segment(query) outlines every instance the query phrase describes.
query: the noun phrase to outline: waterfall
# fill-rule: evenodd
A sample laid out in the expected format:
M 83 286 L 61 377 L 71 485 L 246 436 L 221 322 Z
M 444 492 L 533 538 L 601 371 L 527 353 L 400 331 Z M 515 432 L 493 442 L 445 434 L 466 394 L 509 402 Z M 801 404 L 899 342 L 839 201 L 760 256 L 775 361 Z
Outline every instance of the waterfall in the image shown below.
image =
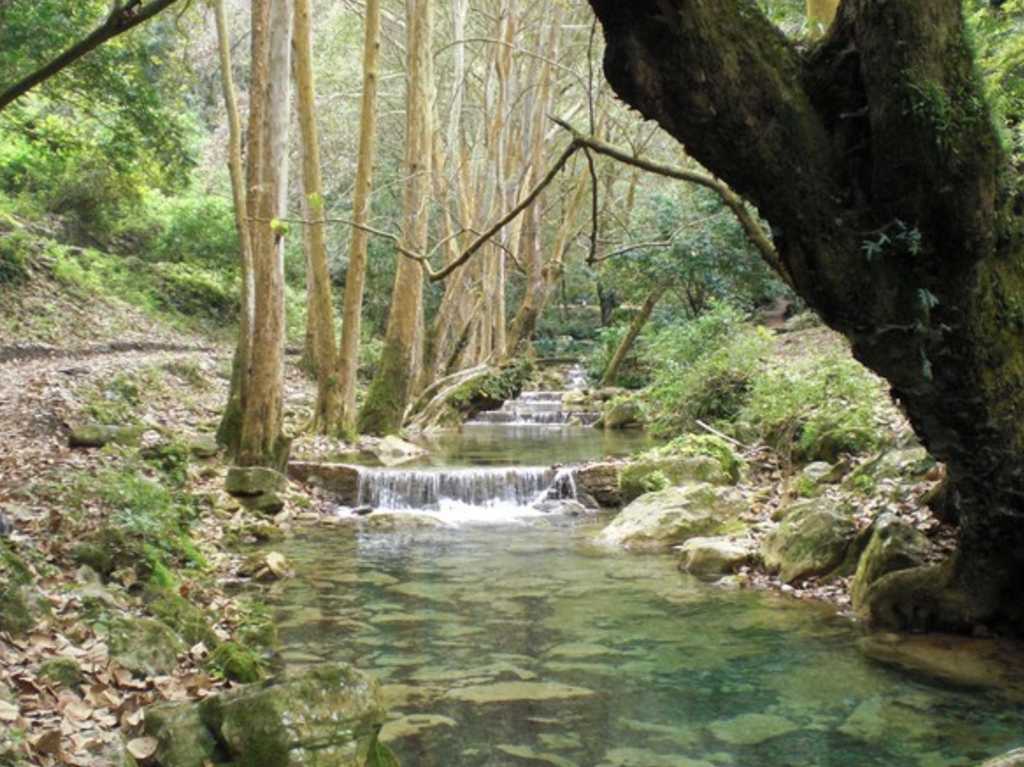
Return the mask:
M 468 425 L 494 424 L 515 425 L 540 425 L 559 426 L 572 424 L 591 425 L 599 418 L 599 414 L 566 410 L 563 405 L 564 391 L 528 391 L 522 393 L 517 399 L 505 401 L 500 409 L 479 413 Z
M 360 471 L 358 487 L 358 505 L 384 510 L 444 510 L 458 507 L 491 508 L 527 508 L 540 500 L 576 498 L 575 479 L 571 470 L 563 469 L 559 471 L 542 467 L 517 468 L 481 468 L 446 470 L 388 470 L 364 469 Z

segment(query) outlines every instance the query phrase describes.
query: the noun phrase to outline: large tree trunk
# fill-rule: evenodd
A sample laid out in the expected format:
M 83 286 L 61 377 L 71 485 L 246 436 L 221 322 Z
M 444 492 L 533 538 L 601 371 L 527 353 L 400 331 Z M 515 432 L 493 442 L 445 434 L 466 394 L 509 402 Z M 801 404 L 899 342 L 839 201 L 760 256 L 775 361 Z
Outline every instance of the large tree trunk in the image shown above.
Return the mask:
M 346 278 L 341 345 L 338 362 L 338 376 L 341 388 L 340 428 L 343 432 L 350 435 L 356 431 L 356 395 L 368 248 L 368 233 L 362 227 L 368 223 L 377 137 L 377 96 L 380 44 L 381 14 L 380 0 L 367 0 L 365 19 L 363 71 L 363 87 L 360 117 L 360 132 L 355 187 L 353 197 L 353 222 L 358 225 L 353 227 Z
M 252 260 L 245 177 L 242 155 L 241 124 L 234 83 L 230 50 L 230 39 L 223 0 L 216 0 L 214 6 L 222 80 L 223 96 L 228 117 L 229 140 L 228 161 L 233 197 L 236 228 L 239 236 L 241 293 L 238 339 L 233 362 L 229 398 L 217 432 L 218 443 L 226 447 L 233 456 L 237 453 L 241 427 L 243 380 L 248 369 L 252 331 L 253 285 Z M 254 68 L 253 77 L 254 84 L 260 75 Z
M 286 197 L 291 55 L 292 10 L 290 0 L 269 0 L 268 44 L 266 48 L 266 86 L 251 95 L 250 132 L 259 134 L 258 146 L 250 145 L 250 163 L 255 163 L 256 172 L 250 178 L 250 190 L 256 201 L 248 209 L 255 212 L 251 233 L 255 287 L 253 337 L 244 403 L 238 463 L 243 466 L 282 466 L 287 459 L 287 441 L 282 435 L 283 417 L 282 405 L 285 321 L 284 310 L 284 232 L 272 222 L 284 217 Z M 263 61 L 254 61 L 254 67 L 264 67 Z
M 414 388 L 420 355 L 416 347 L 422 340 L 423 269 L 419 263 L 399 254 L 385 343 L 380 365 L 359 418 L 360 432 L 379 435 L 394 433 L 401 428 L 405 412 Z M 402 241 L 407 250 L 417 253 L 427 253 L 429 216 L 427 207 L 430 188 L 431 153 L 428 84 L 432 13 L 431 0 L 407 0 L 408 56 L 406 122 L 405 190 Z
M 814 31 L 826 29 L 833 20 L 837 12 L 839 0 L 806 0 L 806 13 L 808 24 Z
M 304 232 L 308 264 L 308 322 L 312 331 L 313 359 L 317 380 L 317 394 L 312 425 L 315 432 L 327 434 L 337 430 L 340 408 L 340 392 L 337 374 L 333 303 L 325 235 L 325 211 L 315 99 L 315 85 L 312 58 L 312 28 L 310 0 L 295 0 L 294 48 L 297 95 L 302 152 L 303 209 L 306 221 Z
M 845 0 L 825 40 L 803 55 L 744 0 L 643 0 L 625 5 L 611 0 L 590 0 L 607 34 L 606 73 L 619 95 L 680 140 L 694 157 L 757 205 L 772 227 L 780 256 L 798 292 L 833 327 L 850 338 L 856 357 L 887 379 L 928 449 L 947 464 L 961 510 L 960 548 L 953 564 L 936 571 L 906 571 L 881 581 L 869 601 L 872 617 L 887 624 L 964 629 L 981 622 L 1024 632 L 1024 418 L 1024 270 L 1021 217 L 1024 200 L 1011 198 L 1004 181 L 1008 168 L 975 72 L 959 0 Z

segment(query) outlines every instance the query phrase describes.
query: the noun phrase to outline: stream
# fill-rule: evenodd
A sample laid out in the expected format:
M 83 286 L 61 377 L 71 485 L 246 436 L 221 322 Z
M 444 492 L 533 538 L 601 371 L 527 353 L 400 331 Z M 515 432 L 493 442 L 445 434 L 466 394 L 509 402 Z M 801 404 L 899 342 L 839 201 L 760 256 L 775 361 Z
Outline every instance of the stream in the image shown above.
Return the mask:
M 433 457 L 415 468 L 376 473 L 373 482 L 393 485 L 385 505 L 414 512 L 419 497 L 427 511 L 453 524 L 447 529 L 358 536 L 343 528 L 304 533 L 280 547 L 298 576 L 274 585 L 268 598 L 279 621 L 285 666 L 299 668 L 343 660 L 380 677 L 392 717 L 383 734 L 405 767 L 505 767 L 543 765 L 558 767 L 720 767 L 970 765 L 1024 743 L 1024 707 L 992 692 L 960 689 L 871 662 L 855 649 L 861 629 L 829 608 L 767 593 L 723 590 L 678 573 L 673 556 L 639 556 L 598 548 L 590 542 L 608 518 L 543 515 L 522 501 L 550 478 L 549 466 L 631 452 L 644 444 L 643 437 L 562 425 L 488 422 L 438 440 Z

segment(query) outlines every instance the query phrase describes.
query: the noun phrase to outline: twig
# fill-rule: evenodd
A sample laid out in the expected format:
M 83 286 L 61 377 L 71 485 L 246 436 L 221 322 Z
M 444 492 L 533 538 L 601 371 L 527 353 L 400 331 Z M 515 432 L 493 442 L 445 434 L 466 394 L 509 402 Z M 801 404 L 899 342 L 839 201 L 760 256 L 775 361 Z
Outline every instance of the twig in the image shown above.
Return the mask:
M 718 437 L 732 444 L 745 450 L 749 450 L 750 448 L 737 440 L 708 425 L 699 419 L 695 419 L 695 423 L 699 426 L 713 435 Z

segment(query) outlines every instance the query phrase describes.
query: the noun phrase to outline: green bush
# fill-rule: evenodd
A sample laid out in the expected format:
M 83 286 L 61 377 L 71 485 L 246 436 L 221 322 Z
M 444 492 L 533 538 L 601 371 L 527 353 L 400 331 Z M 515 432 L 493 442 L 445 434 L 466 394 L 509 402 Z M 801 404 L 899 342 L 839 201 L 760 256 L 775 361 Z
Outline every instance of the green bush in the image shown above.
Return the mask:
M 843 353 L 834 353 L 768 369 L 753 382 L 749 400 L 739 417 L 754 428 L 760 437 L 771 444 L 787 458 L 799 461 L 834 460 L 843 453 L 860 454 L 877 448 L 884 442 L 884 433 L 877 420 L 878 411 L 887 401 L 881 382 L 861 365 Z
M 5 232 L 0 230 L 0 287 L 9 286 L 14 286 L 24 283 L 30 277 L 29 266 L 31 237 L 22 231 Z
M 170 198 L 155 194 L 146 199 L 146 213 L 151 229 L 145 258 L 151 261 L 190 264 L 226 270 L 233 272 L 239 259 L 239 245 L 232 201 L 228 197 L 190 193 L 179 197 Z
M 745 324 L 741 313 L 721 303 L 706 314 L 682 325 L 669 326 L 658 333 L 645 352 L 654 371 L 653 382 L 646 395 L 651 404 L 650 411 L 657 414 L 651 425 L 652 432 L 661 437 L 694 430 L 697 420 L 719 422 L 732 420 L 744 406 L 752 381 L 771 348 L 771 338 L 767 331 Z

